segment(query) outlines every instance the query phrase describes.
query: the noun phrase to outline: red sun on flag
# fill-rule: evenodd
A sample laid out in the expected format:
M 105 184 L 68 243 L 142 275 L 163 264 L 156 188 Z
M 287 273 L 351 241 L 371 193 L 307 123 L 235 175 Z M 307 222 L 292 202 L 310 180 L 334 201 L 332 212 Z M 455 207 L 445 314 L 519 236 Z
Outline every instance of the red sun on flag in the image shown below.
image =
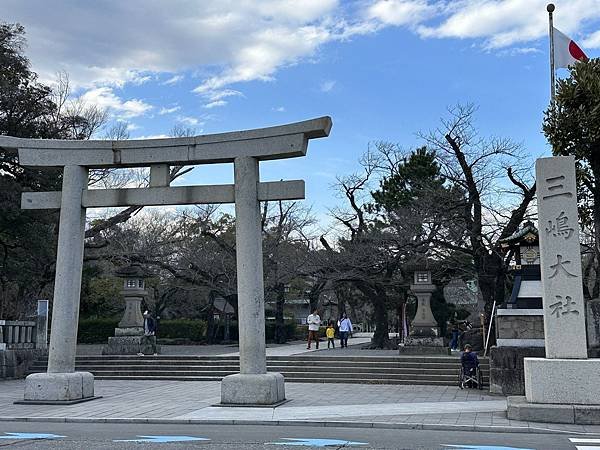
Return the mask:
M 569 37 L 554 27 L 553 31 L 554 33 L 554 52 L 555 68 L 567 68 L 579 61 L 587 61 L 588 57 L 578 45 Z

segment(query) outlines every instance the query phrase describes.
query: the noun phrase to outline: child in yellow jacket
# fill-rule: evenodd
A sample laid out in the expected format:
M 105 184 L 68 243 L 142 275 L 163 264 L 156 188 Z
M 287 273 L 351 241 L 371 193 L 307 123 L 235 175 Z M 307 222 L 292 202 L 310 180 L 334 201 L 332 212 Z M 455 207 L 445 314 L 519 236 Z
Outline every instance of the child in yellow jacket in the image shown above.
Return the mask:
M 328 349 L 330 348 L 330 344 L 335 350 L 335 345 L 334 340 L 335 330 L 332 321 L 329 321 L 328 326 L 326 330 L 326 334 L 327 340 Z

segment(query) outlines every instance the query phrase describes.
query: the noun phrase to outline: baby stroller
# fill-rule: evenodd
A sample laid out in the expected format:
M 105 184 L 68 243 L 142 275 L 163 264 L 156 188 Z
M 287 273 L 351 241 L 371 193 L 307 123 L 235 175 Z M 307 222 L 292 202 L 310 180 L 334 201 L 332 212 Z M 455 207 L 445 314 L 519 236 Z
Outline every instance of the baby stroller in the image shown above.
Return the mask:
M 468 388 L 474 388 L 483 389 L 482 375 L 479 366 L 479 362 L 476 353 L 471 351 L 471 346 L 467 344 L 461 358 L 461 367 L 459 371 L 459 386 L 461 389 Z

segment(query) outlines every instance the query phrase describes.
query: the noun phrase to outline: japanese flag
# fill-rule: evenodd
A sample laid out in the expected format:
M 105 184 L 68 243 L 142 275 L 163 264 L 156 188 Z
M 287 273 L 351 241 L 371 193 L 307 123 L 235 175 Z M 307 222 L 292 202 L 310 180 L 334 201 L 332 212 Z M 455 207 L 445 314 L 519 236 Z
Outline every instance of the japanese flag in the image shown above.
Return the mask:
M 554 54 L 555 68 L 567 68 L 579 61 L 587 61 L 588 57 L 576 43 L 567 36 L 554 27 Z

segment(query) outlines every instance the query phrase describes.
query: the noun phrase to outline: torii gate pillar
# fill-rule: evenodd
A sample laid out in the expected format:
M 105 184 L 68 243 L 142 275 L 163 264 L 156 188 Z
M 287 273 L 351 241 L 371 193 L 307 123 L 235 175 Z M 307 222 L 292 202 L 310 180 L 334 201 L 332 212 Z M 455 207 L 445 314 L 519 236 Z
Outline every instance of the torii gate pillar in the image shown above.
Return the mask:
M 259 161 L 251 157 L 237 157 L 234 162 L 236 234 L 238 313 L 240 361 L 240 373 L 224 377 L 221 386 L 221 404 L 275 404 L 285 400 L 284 377 L 279 373 L 267 373 L 266 365 L 263 269 L 262 263 L 262 242 L 260 220 L 260 212 L 257 189 L 259 178 Z
M 82 205 L 82 195 L 88 184 L 88 171 L 84 166 L 64 166 L 62 185 L 60 218 L 51 328 L 47 373 L 38 373 L 27 376 L 24 398 L 29 403 L 50 403 L 54 402 L 73 403 L 94 398 L 94 377 L 90 372 L 75 372 L 75 363 L 82 271 L 86 210 Z

